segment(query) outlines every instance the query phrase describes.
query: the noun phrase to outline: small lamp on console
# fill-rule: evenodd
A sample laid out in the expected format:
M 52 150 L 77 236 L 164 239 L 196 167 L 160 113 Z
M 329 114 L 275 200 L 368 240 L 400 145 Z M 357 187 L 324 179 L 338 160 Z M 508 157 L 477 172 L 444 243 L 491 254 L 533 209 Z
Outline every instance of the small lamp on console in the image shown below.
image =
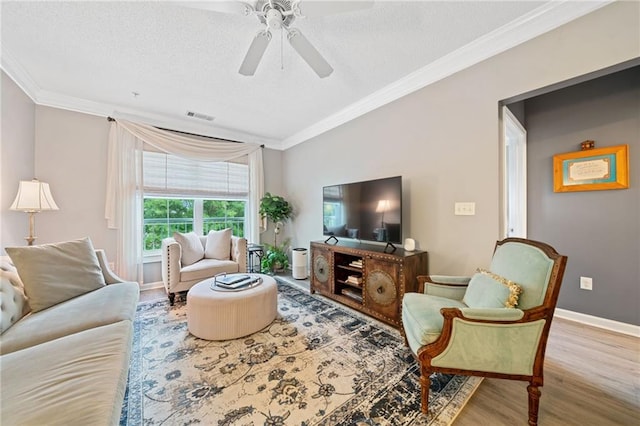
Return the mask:
M 390 206 L 390 204 L 389 200 L 383 199 L 384 200 L 379 200 L 376 209 L 376 213 L 381 213 L 381 228 L 384 228 L 384 213 L 389 210 Z
M 17 195 L 13 203 L 10 207 L 10 210 L 21 211 L 25 212 L 29 214 L 29 236 L 25 237 L 30 247 L 36 238 L 34 234 L 35 219 L 34 217 L 35 213 L 48 210 L 59 210 L 50 192 L 49 184 L 34 179 L 30 181 L 20 181 Z

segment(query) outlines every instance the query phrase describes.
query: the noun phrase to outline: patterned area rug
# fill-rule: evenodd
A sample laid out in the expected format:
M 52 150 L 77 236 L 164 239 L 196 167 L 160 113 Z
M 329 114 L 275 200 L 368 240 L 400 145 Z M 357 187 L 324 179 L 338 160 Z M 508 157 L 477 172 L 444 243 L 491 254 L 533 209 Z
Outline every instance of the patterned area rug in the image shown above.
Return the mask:
M 420 414 L 419 369 L 397 331 L 350 309 L 286 283 L 279 282 L 278 317 L 269 327 L 248 337 L 220 342 L 198 339 L 188 333 L 186 319 L 186 304 L 178 302 L 171 308 L 166 300 L 139 304 L 136 318 L 132 362 L 120 425 L 266 425 L 273 426 L 296 425 L 426 425 L 450 425 L 482 379 L 459 376 L 433 375 L 429 416 Z

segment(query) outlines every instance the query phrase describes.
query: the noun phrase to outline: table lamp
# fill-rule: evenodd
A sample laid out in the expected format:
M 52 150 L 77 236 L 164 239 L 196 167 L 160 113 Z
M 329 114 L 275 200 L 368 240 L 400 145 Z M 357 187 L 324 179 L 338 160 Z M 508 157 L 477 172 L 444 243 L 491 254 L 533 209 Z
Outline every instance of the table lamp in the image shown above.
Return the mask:
M 29 236 L 25 237 L 30 247 L 36 238 L 34 234 L 35 219 L 34 217 L 35 213 L 48 210 L 60 210 L 54 201 L 48 184 L 34 179 L 30 181 L 20 181 L 17 195 L 13 203 L 10 207 L 10 210 L 23 211 L 29 213 Z

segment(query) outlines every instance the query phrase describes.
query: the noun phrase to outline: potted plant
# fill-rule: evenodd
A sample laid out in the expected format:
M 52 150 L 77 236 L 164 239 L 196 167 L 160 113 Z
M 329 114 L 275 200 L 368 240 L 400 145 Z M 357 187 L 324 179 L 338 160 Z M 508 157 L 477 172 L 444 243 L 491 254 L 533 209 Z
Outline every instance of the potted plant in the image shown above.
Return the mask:
M 288 239 L 279 246 L 273 246 L 265 243 L 266 251 L 261 261 L 261 269 L 263 273 L 274 273 L 284 271 L 289 265 L 288 257 L 286 252 Z
M 259 211 L 260 215 L 270 220 L 275 223 L 274 234 L 274 245 L 265 244 L 266 251 L 261 263 L 261 271 L 271 273 L 283 270 L 287 268 L 289 263 L 286 251 L 287 249 L 288 240 L 286 240 L 279 246 L 277 243 L 277 236 L 280 232 L 281 228 L 284 224 L 283 222 L 290 218 L 292 214 L 292 205 L 282 197 L 277 195 L 273 195 L 267 192 L 261 200 Z

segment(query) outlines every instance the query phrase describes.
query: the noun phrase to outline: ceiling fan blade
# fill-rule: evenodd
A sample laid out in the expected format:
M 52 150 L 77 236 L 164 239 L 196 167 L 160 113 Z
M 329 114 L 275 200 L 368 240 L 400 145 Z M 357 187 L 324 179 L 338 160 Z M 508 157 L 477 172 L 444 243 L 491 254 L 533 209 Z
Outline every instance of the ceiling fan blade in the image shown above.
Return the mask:
M 297 52 L 318 75 L 321 79 L 328 76 L 333 72 L 333 69 L 317 50 L 298 29 L 293 28 L 289 30 L 287 37 L 291 45 Z
M 354 1 L 350 0 L 340 1 L 335 0 L 327 1 L 313 1 L 307 0 L 299 1 L 294 2 L 293 8 L 297 10 L 300 15 L 307 17 L 327 16 L 328 15 L 343 13 L 370 8 L 373 6 L 373 0 L 360 0 Z
M 247 2 L 241 1 L 178 1 L 176 2 L 171 2 L 177 5 L 184 6 L 197 9 L 206 10 L 222 13 L 231 14 L 248 15 L 255 11 L 253 6 Z
M 239 69 L 239 73 L 246 76 L 252 76 L 255 72 L 268 45 L 272 37 L 271 32 L 263 30 L 256 34 Z

